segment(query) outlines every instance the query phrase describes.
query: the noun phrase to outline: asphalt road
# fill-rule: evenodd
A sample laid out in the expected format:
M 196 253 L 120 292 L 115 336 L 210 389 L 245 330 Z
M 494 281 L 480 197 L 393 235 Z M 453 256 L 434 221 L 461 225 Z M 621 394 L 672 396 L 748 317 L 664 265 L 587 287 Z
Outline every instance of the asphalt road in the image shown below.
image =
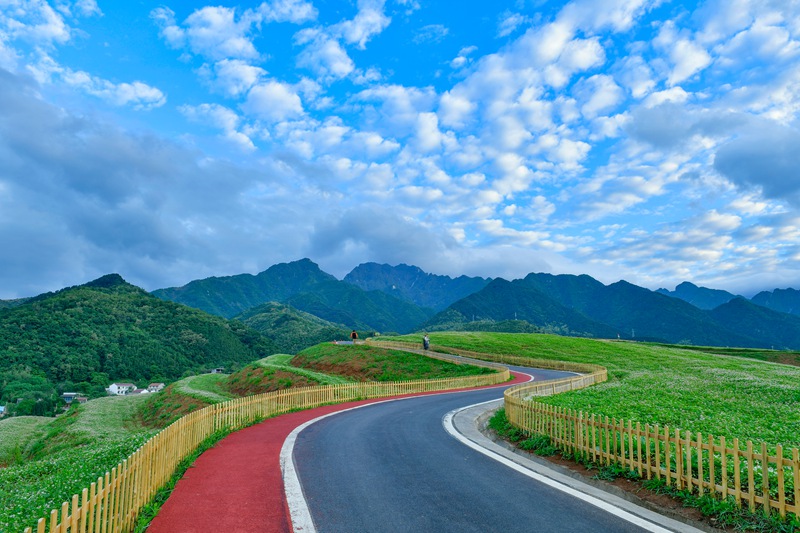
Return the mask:
M 319 533 L 482 532 L 565 532 L 574 531 L 611 532 L 645 531 L 639 527 L 599 508 L 540 483 L 458 442 L 445 431 L 442 422 L 444 415 L 457 408 L 502 397 L 503 387 L 465 392 L 425 396 L 375 404 L 330 416 L 307 427 L 298 434 L 294 447 L 294 463 L 315 528 Z M 566 375 L 562 372 L 526 369 L 538 380 L 552 379 Z

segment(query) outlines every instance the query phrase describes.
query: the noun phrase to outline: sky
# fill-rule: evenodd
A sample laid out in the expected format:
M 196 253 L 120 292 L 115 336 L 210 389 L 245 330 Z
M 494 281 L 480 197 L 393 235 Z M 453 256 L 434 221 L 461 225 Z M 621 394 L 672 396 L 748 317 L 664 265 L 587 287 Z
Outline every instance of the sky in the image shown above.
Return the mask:
M 793 0 L 646 1 L 441 0 L 278 0 L 232 3 L 77 0 L 0 0 L 0 299 L 24 297 L 81 284 L 113 271 L 146 290 L 182 285 L 194 279 L 259 272 L 275 264 L 308 258 L 339 278 L 363 262 L 415 265 L 432 274 L 519 278 L 531 272 L 590 275 L 607 284 L 623 279 L 653 289 L 691 282 L 748 296 L 765 289 L 800 286 L 800 3 Z

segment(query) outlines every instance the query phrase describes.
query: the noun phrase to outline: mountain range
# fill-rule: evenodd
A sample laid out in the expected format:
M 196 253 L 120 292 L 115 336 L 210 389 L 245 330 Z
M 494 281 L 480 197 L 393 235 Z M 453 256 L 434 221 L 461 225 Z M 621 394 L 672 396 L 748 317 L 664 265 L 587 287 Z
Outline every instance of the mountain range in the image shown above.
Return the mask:
M 652 291 L 621 280 L 608 286 L 587 275 L 556 275 L 536 273 L 514 280 L 432 275 L 410 265 L 361 264 L 340 281 L 308 259 L 275 265 L 256 275 L 244 274 L 195 280 L 183 286 L 147 292 L 113 273 L 77 287 L 11 301 L 0 301 L 0 401 L 24 398 L 34 410 L 42 400 L 66 389 L 99 396 L 110 380 L 169 380 L 220 365 L 233 368 L 275 352 L 293 353 L 320 342 L 345 339 L 353 328 L 361 334 L 448 330 L 530 332 L 693 345 L 800 350 L 800 292 L 794 289 L 778 289 L 757 294 L 751 299 L 685 282 L 671 290 Z
M 675 292 L 662 289 L 654 291 L 622 281 L 606 285 L 587 275 L 558 275 L 532 273 L 522 279 L 511 280 L 461 276 L 457 278 L 429 274 L 414 266 L 367 263 L 357 266 L 339 282 L 308 259 L 273 266 L 256 276 L 243 275 L 194 281 L 182 287 L 153 291 L 156 296 L 197 307 L 208 312 L 230 317 L 252 305 L 275 301 L 334 323 L 361 330 L 405 333 L 422 330 L 496 329 L 501 321 L 513 328 L 512 321 L 523 321 L 543 332 L 603 338 L 615 338 L 701 345 L 800 349 L 800 291 L 785 289 L 759 293 L 752 300 L 724 291 L 700 287 L 688 282 L 677 285 Z

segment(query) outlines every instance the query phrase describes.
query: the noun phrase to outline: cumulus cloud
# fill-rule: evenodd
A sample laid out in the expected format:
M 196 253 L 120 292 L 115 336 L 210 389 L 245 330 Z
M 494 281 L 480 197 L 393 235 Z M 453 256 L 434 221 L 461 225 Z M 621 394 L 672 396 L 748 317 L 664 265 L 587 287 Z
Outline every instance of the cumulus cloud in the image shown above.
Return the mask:
M 251 89 L 247 96 L 247 99 L 242 108 L 247 112 L 257 116 L 270 122 L 277 122 L 288 119 L 298 118 L 303 115 L 304 111 L 301 100 L 294 88 L 288 84 L 272 80 L 258 84 Z
M 320 78 L 339 79 L 343 78 L 354 72 L 356 66 L 338 40 L 327 33 L 318 29 L 306 29 L 295 35 L 295 43 L 305 46 L 297 58 L 297 65 L 308 69 Z

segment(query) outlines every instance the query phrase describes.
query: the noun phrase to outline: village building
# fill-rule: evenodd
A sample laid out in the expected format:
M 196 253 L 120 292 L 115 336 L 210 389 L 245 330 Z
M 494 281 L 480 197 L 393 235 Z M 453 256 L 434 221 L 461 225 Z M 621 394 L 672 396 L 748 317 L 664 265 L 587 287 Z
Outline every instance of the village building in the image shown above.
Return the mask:
M 125 395 L 131 393 L 136 389 L 136 385 L 132 383 L 113 383 L 106 389 L 110 395 Z

